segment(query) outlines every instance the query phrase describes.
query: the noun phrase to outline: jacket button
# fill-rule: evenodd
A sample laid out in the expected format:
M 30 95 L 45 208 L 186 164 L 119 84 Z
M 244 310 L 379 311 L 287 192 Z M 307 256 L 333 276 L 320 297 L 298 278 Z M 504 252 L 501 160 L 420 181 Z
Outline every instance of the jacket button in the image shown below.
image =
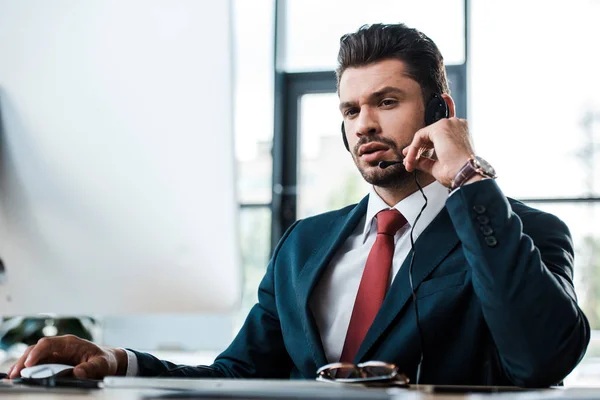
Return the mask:
M 484 236 L 489 236 L 493 234 L 494 232 L 492 228 L 488 225 L 480 225 L 480 229 Z
M 482 224 L 488 224 L 490 222 L 489 218 L 485 215 L 478 215 L 477 218 L 478 222 Z
M 486 210 L 486 208 L 484 206 L 480 205 L 475 205 L 473 208 L 474 211 L 478 214 L 483 214 Z
M 495 247 L 497 244 L 498 243 L 496 238 L 493 236 L 486 236 L 485 239 L 486 242 L 489 247 Z

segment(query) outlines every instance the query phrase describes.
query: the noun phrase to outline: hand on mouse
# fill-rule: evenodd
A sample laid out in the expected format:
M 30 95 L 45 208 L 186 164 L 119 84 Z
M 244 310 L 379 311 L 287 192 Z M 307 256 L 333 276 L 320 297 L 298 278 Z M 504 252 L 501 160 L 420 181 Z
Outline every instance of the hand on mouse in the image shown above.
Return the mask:
M 99 379 L 111 375 L 125 375 L 127 364 L 127 358 L 125 350 L 99 346 L 91 342 L 72 335 L 55 337 L 48 337 L 40 339 L 37 344 L 30 346 L 14 365 L 8 370 L 8 376 L 12 379 L 20 377 L 20 373 L 23 368 L 40 364 L 57 363 L 74 365 L 73 375 L 78 378 Z

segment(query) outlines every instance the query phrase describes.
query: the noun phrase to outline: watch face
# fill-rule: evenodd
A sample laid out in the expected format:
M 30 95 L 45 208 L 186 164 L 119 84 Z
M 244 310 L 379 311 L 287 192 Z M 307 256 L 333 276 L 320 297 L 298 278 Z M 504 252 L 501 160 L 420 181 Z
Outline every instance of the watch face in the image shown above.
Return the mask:
M 496 173 L 494 169 L 487 161 L 480 157 L 476 156 L 474 161 L 475 161 L 476 166 L 482 170 L 484 174 L 488 175 L 488 176 L 493 178 L 496 177 Z

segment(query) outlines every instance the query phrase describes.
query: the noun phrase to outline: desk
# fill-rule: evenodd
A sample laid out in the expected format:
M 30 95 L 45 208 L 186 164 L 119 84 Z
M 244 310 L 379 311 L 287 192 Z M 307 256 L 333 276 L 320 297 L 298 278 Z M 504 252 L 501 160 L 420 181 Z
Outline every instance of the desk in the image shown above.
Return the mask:
M 407 389 L 376 389 L 366 392 L 362 390 L 356 391 L 351 395 L 344 389 L 328 384 L 305 381 L 255 381 L 255 383 L 265 385 L 275 384 L 277 390 L 273 394 L 280 390 L 290 398 L 290 394 L 296 395 L 296 398 L 306 398 L 301 395 L 303 387 L 326 388 L 327 398 L 335 398 L 349 400 L 354 398 L 377 399 L 381 398 L 419 400 L 452 400 L 475 399 L 481 400 L 490 399 L 496 400 L 513 399 L 531 400 L 538 399 L 542 400 L 549 399 L 555 400 L 566 399 L 600 399 L 600 389 L 583 389 L 579 388 L 567 389 L 555 389 L 520 392 L 507 392 L 491 394 L 483 393 L 460 394 L 460 393 L 451 394 L 431 393 L 432 386 L 424 385 Z M 30 399 L 49 400 L 57 400 L 61 399 L 74 400 L 106 399 L 133 400 L 141 399 L 147 396 L 154 396 L 162 394 L 186 393 L 182 391 L 162 390 L 147 388 L 125 388 L 107 387 L 103 389 L 84 391 L 77 389 L 37 388 L 32 391 L 24 392 L 14 392 L 0 391 L 0 397 L 4 400 Z M 235 380 L 231 381 L 221 380 L 238 388 L 249 381 Z M 226 389 L 219 393 L 220 397 L 230 393 L 230 390 Z

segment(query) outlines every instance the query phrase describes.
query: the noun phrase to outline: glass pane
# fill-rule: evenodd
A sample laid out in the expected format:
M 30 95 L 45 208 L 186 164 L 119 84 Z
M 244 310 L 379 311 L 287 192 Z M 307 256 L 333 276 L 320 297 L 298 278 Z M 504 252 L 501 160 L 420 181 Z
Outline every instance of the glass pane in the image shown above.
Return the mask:
M 300 162 L 298 176 L 298 218 L 303 218 L 358 202 L 368 191 L 368 184 L 363 180 L 354 163 L 351 156 L 346 150 L 342 142 L 341 129 L 342 118 L 338 110 L 339 101 L 336 93 L 310 94 L 302 96 L 300 103 L 299 140 Z
M 500 2 L 471 2 L 472 17 L 470 64 L 470 125 L 478 153 L 492 163 L 498 172 L 500 184 L 505 192 L 514 197 L 558 197 L 600 195 L 600 82 L 589 68 L 600 64 L 600 52 L 590 50 L 598 47 L 596 38 L 600 37 L 600 1 L 529 1 L 509 0 Z M 544 18 L 539 18 L 539 11 L 544 9 Z
M 533 203 L 528 205 L 551 213 L 557 216 L 567 224 L 572 234 L 575 247 L 575 287 L 578 298 L 579 304 L 588 318 L 592 329 L 600 331 L 600 203 L 555 203 L 545 204 Z M 566 381 L 567 385 L 589 385 L 600 381 L 600 335 L 594 334 L 590 343 L 584 359 Z
M 280 34 L 284 37 L 278 56 L 278 69 L 292 71 L 335 70 L 340 37 L 344 34 L 355 31 L 364 24 L 402 22 L 421 31 L 435 41 L 444 56 L 446 64 L 462 64 L 464 60 L 464 0 L 437 0 L 422 2 L 407 0 L 347 0 L 341 2 L 337 0 L 281 0 L 285 20 L 280 24 L 285 31 Z
M 234 128 L 235 134 L 235 149 L 238 162 L 238 200 L 242 203 L 269 203 L 271 199 L 272 163 L 271 150 L 273 131 L 273 112 L 274 108 L 273 89 L 274 8 L 272 0 L 258 0 L 252 1 L 234 0 L 234 21 L 235 99 Z
M 257 292 L 258 286 L 264 275 L 270 256 L 271 209 L 267 207 L 240 208 L 240 239 L 244 280 L 242 305 L 240 313 L 240 318 L 244 319 L 250 309 L 257 301 Z

